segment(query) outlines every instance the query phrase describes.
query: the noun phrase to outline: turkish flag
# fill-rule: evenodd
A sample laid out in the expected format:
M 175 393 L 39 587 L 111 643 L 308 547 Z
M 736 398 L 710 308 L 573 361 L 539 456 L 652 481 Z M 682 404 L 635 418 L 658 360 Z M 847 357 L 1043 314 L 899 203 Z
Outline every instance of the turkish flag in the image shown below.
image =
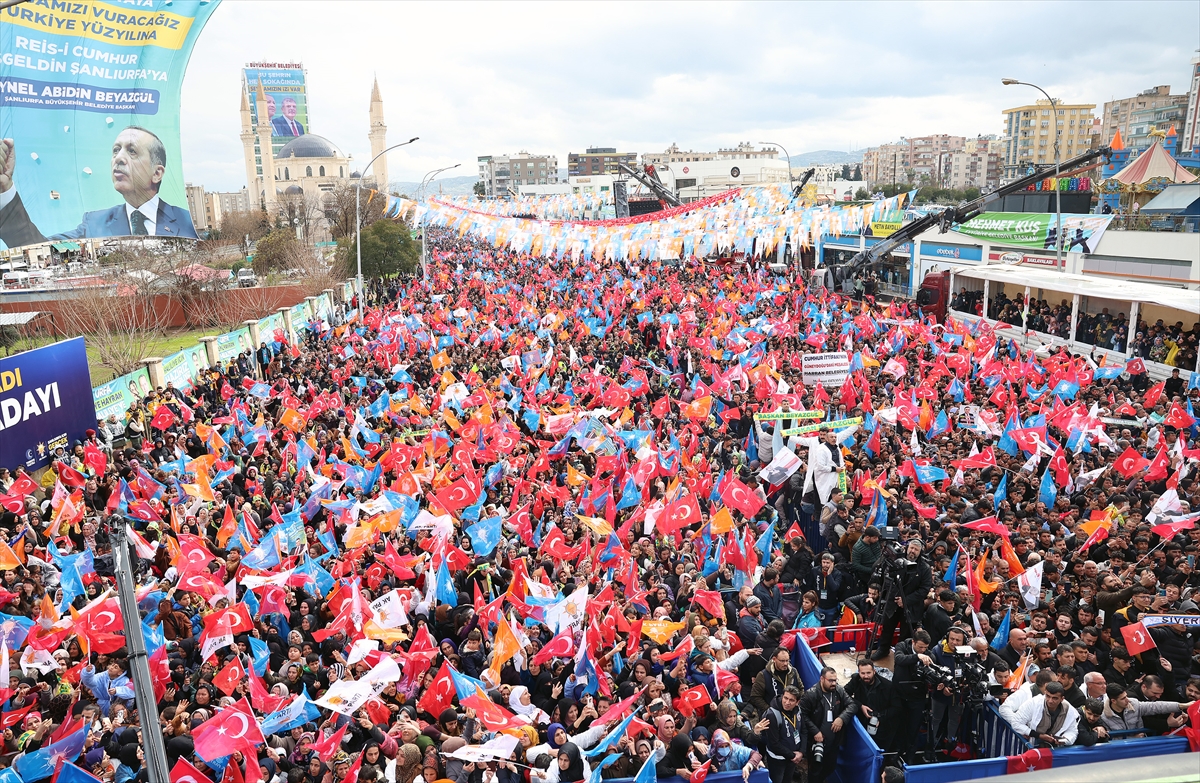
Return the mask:
M 651 408 L 651 415 L 657 418 L 661 418 L 667 415 L 670 409 L 670 398 L 665 396 L 655 402 Z
M 1161 381 L 1148 388 L 1143 397 L 1143 406 L 1146 408 L 1151 408 L 1157 403 L 1164 393 L 1165 385 L 1165 381 Z
M 1140 358 L 1134 358 L 1127 362 L 1124 369 L 1127 374 L 1134 375 L 1142 374 L 1146 372 L 1144 361 Z
M 341 742 L 348 728 L 349 723 L 342 725 L 337 731 L 330 735 L 322 733 L 319 740 L 310 743 L 310 749 L 323 758 L 329 758 L 340 748 Z
M 243 750 L 248 753 L 254 752 L 254 748 L 265 741 L 250 707 L 243 700 L 219 712 L 214 716 L 200 725 L 193 733 L 195 752 L 202 760 L 210 761 L 225 757 L 234 751 Z
M 18 471 L 16 479 L 10 487 L 9 492 L 14 495 L 27 496 L 32 494 L 39 489 L 39 485 L 23 471 Z
M 675 532 L 683 528 L 701 521 L 700 511 L 695 494 L 688 494 L 668 504 L 663 516 L 659 518 L 658 527 L 666 533 Z M 671 530 L 666 530 L 663 526 L 664 521 Z
M 686 717 L 690 716 L 712 702 L 706 687 L 702 685 L 698 685 L 691 688 L 681 691 L 679 696 L 674 700 L 674 705 L 678 711 Z
M 103 475 L 107 466 L 107 459 L 102 450 L 97 447 L 94 443 L 88 442 L 84 448 L 85 454 L 84 461 L 85 465 L 92 470 L 95 475 L 99 477 Z
M 1049 468 L 1053 471 L 1055 479 L 1060 487 L 1066 487 L 1070 482 L 1070 475 L 1068 463 L 1064 451 L 1060 445 L 1056 450 L 1049 463 Z
M 80 472 L 60 461 L 55 463 L 55 470 L 63 484 L 72 489 L 84 488 L 87 479 Z
M 701 590 L 696 590 L 692 597 L 693 602 L 700 605 L 711 617 L 725 619 L 725 608 L 719 591 Z
M 1169 465 L 1168 455 L 1165 448 L 1160 448 L 1154 459 L 1150 461 L 1148 470 L 1144 478 L 1147 482 L 1156 481 L 1160 479 L 1166 478 Z
M 1191 426 L 1195 423 L 1195 418 L 1187 413 L 1177 402 L 1173 402 L 1167 415 L 1163 422 L 1180 430 Z
M 750 520 L 755 516 L 765 503 L 755 492 L 737 478 L 731 478 L 721 492 L 721 500 L 726 506 L 736 509 Z
M 1149 466 L 1150 462 L 1132 447 L 1129 447 L 1115 460 L 1114 467 L 1124 478 L 1129 479 Z
M 711 766 L 711 760 L 708 760 L 691 774 L 689 779 L 689 783 L 703 783 L 705 780 Z
M 1127 650 L 1130 655 L 1135 655 L 1150 649 L 1155 649 L 1156 645 L 1143 623 L 1141 621 L 1120 628 Z
M 999 522 L 996 516 L 992 516 L 972 521 L 963 525 L 966 528 L 990 533 L 1001 536 L 1007 539 L 1011 534 L 1008 528 Z
M 235 658 L 213 677 L 212 683 L 228 696 L 232 696 L 236 685 L 246 677 L 246 671 L 236 656 Z
M 170 771 L 170 783 L 213 783 L 210 779 L 201 772 L 196 767 L 181 756 L 177 761 Z
M 450 707 L 456 695 L 453 679 L 450 673 L 448 663 L 444 661 L 435 678 L 421 698 L 418 703 L 418 709 L 432 716 L 440 716 L 441 712 Z
M 557 635 L 538 651 L 531 662 L 537 664 L 542 664 L 556 657 L 568 658 L 574 656 L 576 651 L 571 631 L 567 630 Z
M 150 422 L 152 427 L 160 430 L 164 430 L 170 427 L 176 422 L 177 418 L 168 406 L 164 405 L 160 405 Z
M 1007 757 L 1008 761 L 1006 774 L 1015 774 L 1052 768 L 1053 758 L 1052 750 L 1047 748 L 1039 748 L 1029 750 L 1019 755 Z
M 2 719 L 0 719 L 0 730 L 6 729 L 21 723 L 27 713 L 36 706 L 36 702 L 14 711 L 4 713 Z

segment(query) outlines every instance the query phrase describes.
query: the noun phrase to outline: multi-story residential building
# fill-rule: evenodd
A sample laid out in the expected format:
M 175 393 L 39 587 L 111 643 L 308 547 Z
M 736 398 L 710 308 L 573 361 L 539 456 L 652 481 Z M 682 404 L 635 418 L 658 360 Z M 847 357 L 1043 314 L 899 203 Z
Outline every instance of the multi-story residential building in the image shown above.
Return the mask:
M 557 157 L 553 155 L 533 155 L 525 150 L 515 155 L 482 156 L 478 157 L 479 177 L 484 186 L 485 196 L 489 198 L 508 198 L 510 193 L 525 185 L 539 185 L 556 184 L 558 180 L 558 168 Z
M 862 178 L 868 187 L 909 182 L 908 172 L 911 166 L 910 147 L 906 139 L 902 138 L 899 142 L 880 145 L 863 151 Z
M 251 209 L 251 201 L 247 189 L 244 188 L 239 191 L 227 192 L 220 192 L 212 194 L 217 197 L 218 203 L 218 215 L 225 215 L 238 212 L 249 212 Z
M 773 147 L 765 147 L 761 149 L 756 149 L 748 142 L 741 142 L 736 148 L 720 149 L 715 152 L 700 152 L 680 150 L 677 144 L 673 144 L 662 153 L 642 153 L 642 164 L 659 166 L 664 164 L 698 162 L 721 160 L 738 160 L 771 159 L 779 158 L 779 151 Z
M 1049 100 L 1041 99 L 1035 103 L 1003 110 L 1007 144 L 1004 151 L 1002 179 L 1011 180 L 1022 174 L 1032 165 L 1053 165 L 1055 158 L 1054 145 L 1057 128 L 1061 160 L 1066 160 L 1084 152 L 1091 147 L 1094 104 L 1059 104 L 1053 110 Z M 1051 115 L 1056 111 L 1057 117 Z
M 618 164 L 623 164 L 633 167 L 637 165 L 637 153 L 617 152 L 616 148 L 598 147 L 588 147 L 585 153 L 568 153 L 568 176 L 574 177 L 581 176 L 596 176 L 604 174 L 616 175 L 620 173 Z
M 1181 127 L 1189 95 L 1172 95 L 1169 85 L 1160 85 L 1143 91 L 1134 97 L 1106 102 L 1103 106 L 1102 121 L 1102 136 L 1105 141 L 1111 140 L 1118 131 L 1128 147 L 1136 127 L 1144 127 L 1148 119 L 1152 120 L 1155 111 L 1161 109 L 1178 109 L 1178 120 Z
M 1192 69 L 1190 85 L 1187 99 L 1185 120 L 1183 136 L 1180 140 L 1180 150 L 1184 153 L 1193 153 L 1200 150 L 1200 53 L 1191 60 Z
M 985 192 L 994 189 L 999 185 L 1001 170 L 1001 153 L 997 151 L 988 151 L 986 145 L 982 150 L 970 151 L 963 150 L 949 154 L 948 173 L 944 185 L 950 188 L 962 190 L 973 187 Z
M 925 181 L 935 185 L 943 184 L 948 177 L 948 167 L 950 155 L 963 149 L 966 141 L 965 137 L 942 134 L 911 138 L 907 140 L 910 149 L 909 160 L 913 175 L 918 182 Z

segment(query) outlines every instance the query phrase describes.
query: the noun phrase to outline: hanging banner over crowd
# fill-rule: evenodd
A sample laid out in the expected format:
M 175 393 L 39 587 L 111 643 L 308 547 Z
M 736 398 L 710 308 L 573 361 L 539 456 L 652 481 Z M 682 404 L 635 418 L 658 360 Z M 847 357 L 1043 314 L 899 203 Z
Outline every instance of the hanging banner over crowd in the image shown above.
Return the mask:
M 806 354 L 802 355 L 802 380 L 805 385 L 819 384 L 825 386 L 841 386 L 849 375 L 850 359 L 845 351 L 837 352 Z
M 126 412 L 138 401 L 148 395 L 152 388 L 147 368 L 143 367 L 128 374 L 114 379 L 92 390 L 94 405 L 97 419 L 104 419 L 114 414 L 123 425 Z
M 1008 245 L 1051 250 L 1055 248 L 1057 233 L 1057 215 L 1049 213 L 983 213 L 961 225 L 955 226 L 953 230 L 966 235 Z M 1113 216 L 1104 215 L 1063 214 L 1062 218 L 1063 250 L 1090 253 L 1095 251 Z
M 51 460 L 56 449 L 67 451 L 72 443 L 83 439 L 87 429 L 96 427 L 95 407 L 86 403 L 93 398 L 84 337 L 80 337 L 0 359 L 0 465 L 31 470 L 43 467 Z
M 218 2 L 152 0 L 137 5 L 87 0 L 69 3 L 12 5 L 0 12 L 0 147 L 0 240 L 9 248 L 48 241 L 139 235 L 197 238 L 187 206 L 179 140 L 180 90 L 193 45 Z

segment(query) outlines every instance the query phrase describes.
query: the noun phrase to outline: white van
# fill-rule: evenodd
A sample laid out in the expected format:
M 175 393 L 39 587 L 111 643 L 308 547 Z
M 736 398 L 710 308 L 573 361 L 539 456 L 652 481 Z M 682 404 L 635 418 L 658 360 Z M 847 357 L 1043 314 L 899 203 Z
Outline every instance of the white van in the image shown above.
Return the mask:
M 243 268 L 238 271 L 236 276 L 238 287 L 242 288 L 255 287 L 258 282 L 254 271 L 250 268 Z

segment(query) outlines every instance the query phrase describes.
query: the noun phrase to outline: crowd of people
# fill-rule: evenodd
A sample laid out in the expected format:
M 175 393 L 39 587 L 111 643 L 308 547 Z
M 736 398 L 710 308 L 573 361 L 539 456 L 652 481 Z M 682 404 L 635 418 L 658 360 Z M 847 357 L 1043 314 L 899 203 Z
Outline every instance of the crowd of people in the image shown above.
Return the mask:
M 0 682 L 6 783 L 33 783 L 67 767 L 115 783 L 147 779 L 146 733 L 162 734 L 174 783 L 571 783 L 612 778 L 654 779 L 765 771 L 774 783 L 829 778 L 857 721 L 894 764 L 969 754 L 969 711 L 992 700 L 1017 733 L 1044 748 L 1193 730 L 1200 691 L 1197 637 L 1196 419 L 1200 384 L 1100 372 L 1087 357 L 1021 350 L 999 326 L 934 323 L 902 302 L 857 301 L 755 268 L 690 262 L 618 264 L 516 255 L 449 233 L 431 237 L 430 279 L 374 280 L 341 325 L 313 321 L 264 363 L 203 371 L 189 388 L 157 388 L 124 421 L 104 420 L 38 481 L 17 470 L 1 470 Z M 139 712 L 121 611 L 112 548 L 124 534 L 130 541 L 157 714 Z M 822 652 L 837 625 L 876 628 L 848 681 L 828 666 L 806 687 L 793 658 L 798 644 Z M 839 351 L 850 359 L 847 377 L 829 387 L 804 381 L 804 354 Z M 966 666 L 985 678 L 979 693 L 956 688 Z

